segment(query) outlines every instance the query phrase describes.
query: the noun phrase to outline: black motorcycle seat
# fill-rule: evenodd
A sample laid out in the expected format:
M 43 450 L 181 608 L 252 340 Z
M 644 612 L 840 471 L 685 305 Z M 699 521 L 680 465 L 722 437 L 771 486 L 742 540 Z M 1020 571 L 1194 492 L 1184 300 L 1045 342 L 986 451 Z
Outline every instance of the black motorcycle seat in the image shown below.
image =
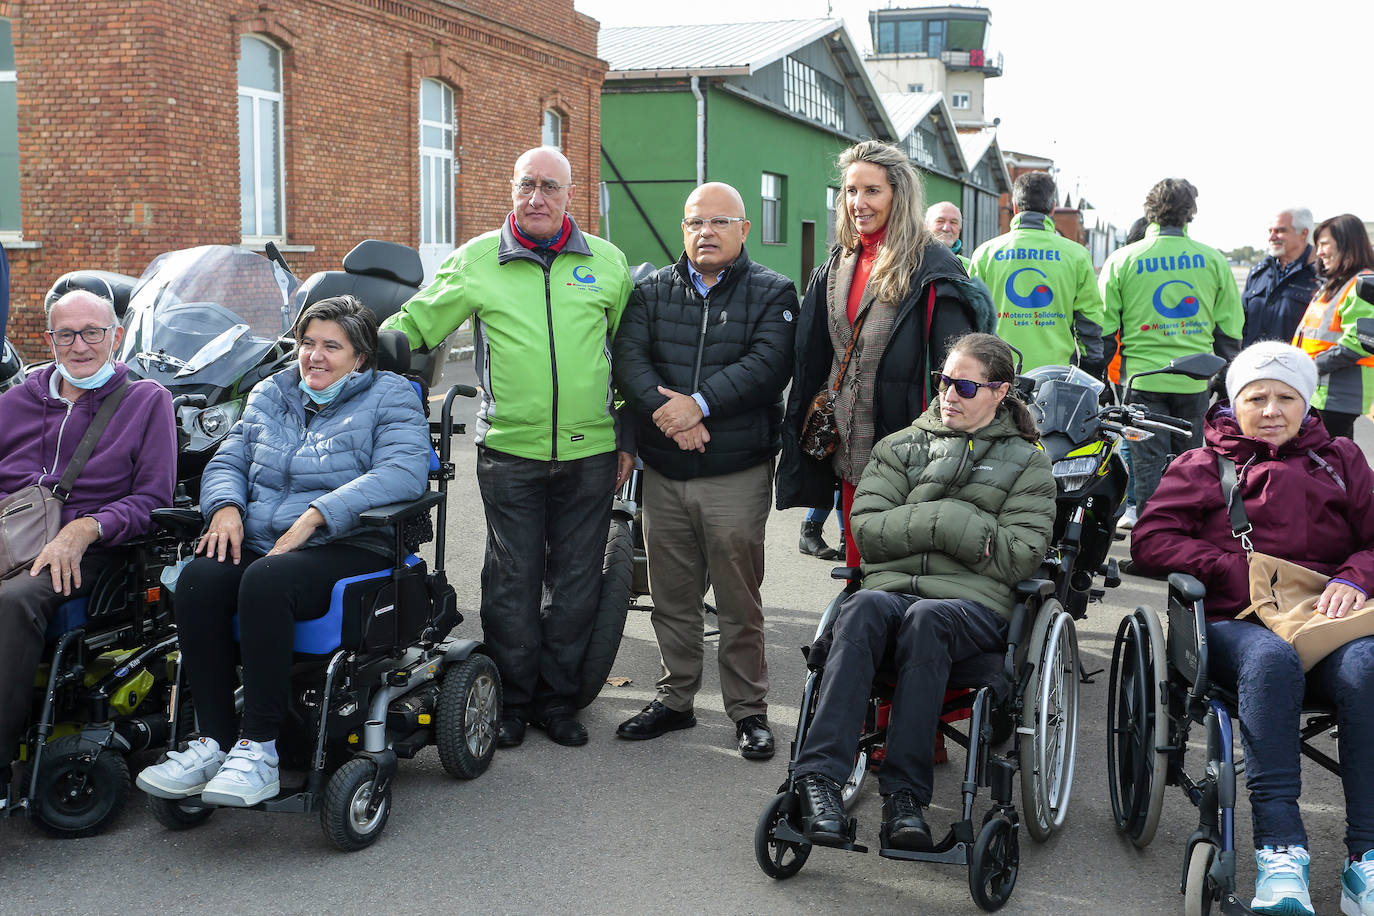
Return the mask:
M 423 265 L 416 250 L 403 245 L 379 240 L 364 240 L 343 258 L 343 271 L 322 271 L 311 275 L 301 286 L 297 294 L 302 297 L 302 308 L 320 300 L 340 295 L 353 295 L 370 308 L 379 322 L 391 316 L 416 293 L 424 277 Z

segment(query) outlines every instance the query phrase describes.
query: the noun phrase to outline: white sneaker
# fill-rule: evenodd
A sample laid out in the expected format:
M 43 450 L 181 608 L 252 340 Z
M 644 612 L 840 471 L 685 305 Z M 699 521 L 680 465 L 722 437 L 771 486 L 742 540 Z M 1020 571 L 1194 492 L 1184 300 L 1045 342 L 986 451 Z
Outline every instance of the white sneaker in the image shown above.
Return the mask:
M 1129 531 L 1134 528 L 1138 520 L 1138 514 L 1136 506 L 1128 506 L 1118 521 L 1117 526 L 1117 530 L 1122 531 Z
M 168 799 L 178 799 L 199 795 L 209 780 L 225 761 L 226 756 L 213 738 L 202 737 L 190 743 L 186 751 L 174 751 L 169 753 L 166 759 L 141 771 L 136 780 L 137 786 L 147 794 Z
M 1255 912 L 1275 916 L 1315 916 L 1310 896 L 1308 875 L 1310 862 L 1308 851 L 1302 845 L 1284 846 L 1264 846 L 1256 852 L 1257 874 L 1255 895 L 1250 906 Z
M 1341 912 L 1347 916 L 1374 916 L 1374 850 L 1366 852 L 1358 861 L 1347 863 L 1342 874 L 1342 889 Z
M 277 757 L 269 757 L 260 743 L 246 739 L 240 739 L 229 752 L 218 772 L 208 782 L 201 793 L 202 800 L 210 804 L 239 807 L 250 807 L 279 794 L 280 788 Z

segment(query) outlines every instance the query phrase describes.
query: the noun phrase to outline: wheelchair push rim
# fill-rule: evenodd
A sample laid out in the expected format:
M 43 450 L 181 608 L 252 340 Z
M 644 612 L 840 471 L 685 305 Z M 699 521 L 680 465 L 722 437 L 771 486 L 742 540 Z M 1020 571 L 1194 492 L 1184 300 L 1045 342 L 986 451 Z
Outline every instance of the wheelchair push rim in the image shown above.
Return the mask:
M 1026 688 L 1023 720 L 1031 731 L 1024 745 L 1030 750 L 1029 758 L 1021 761 L 1022 805 L 1026 825 L 1033 839 L 1042 842 L 1062 826 L 1066 817 L 1075 771 L 1077 718 L 1079 694 L 1076 628 L 1070 615 L 1056 602 L 1051 602 L 1044 617 L 1049 625 L 1036 627 L 1036 635 L 1043 633 L 1043 642 L 1033 641 L 1031 648 L 1036 651 L 1037 664 Z

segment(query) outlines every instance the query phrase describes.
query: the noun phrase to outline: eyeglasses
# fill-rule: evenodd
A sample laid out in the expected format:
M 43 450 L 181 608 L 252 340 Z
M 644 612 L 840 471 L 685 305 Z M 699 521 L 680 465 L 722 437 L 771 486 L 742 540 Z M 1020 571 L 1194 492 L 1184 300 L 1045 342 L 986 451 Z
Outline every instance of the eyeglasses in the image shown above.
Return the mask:
M 971 399 L 976 397 L 980 388 L 998 389 L 1007 382 L 982 382 L 966 379 L 958 379 L 952 378 L 940 372 L 932 372 L 932 382 L 938 391 L 942 392 L 952 386 L 960 398 Z
M 56 346 L 65 347 L 72 345 L 79 334 L 83 341 L 91 345 L 99 344 L 104 340 L 107 332 L 117 326 L 91 327 L 75 331 L 68 329 L 49 329 L 45 332 Z
M 732 223 L 747 221 L 745 217 L 714 217 L 709 219 L 693 218 L 684 218 L 681 223 L 684 229 L 693 233 L 700 233 L 708 223 L 714 231 L 722 232 L 728 229 Z
M 517 195 L 523 198 L 532 196 L 537 189 L 547 197 L 552 196 L 565 189 L 574 187 L 573 183 L 560 184 L 550 178 L 539 181 L 527 178 L 512 180 L 511 184 Z

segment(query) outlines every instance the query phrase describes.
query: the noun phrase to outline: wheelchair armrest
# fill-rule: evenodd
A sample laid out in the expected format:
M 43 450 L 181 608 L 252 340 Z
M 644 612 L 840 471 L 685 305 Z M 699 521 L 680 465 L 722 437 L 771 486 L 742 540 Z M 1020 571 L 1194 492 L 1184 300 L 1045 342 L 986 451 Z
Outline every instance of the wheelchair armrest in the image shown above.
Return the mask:
M 1176 594 L 1183 600 L 1191 603 L 1202 600 L 1205 596 L 1205 588 L 1199 580 L 1189 574 L 1181 573 L 1171 573 L 1168 577 L 1168 583 L 1170 591 Z
M 162 507 L 152 510 L 151 517 L 154 524 L 180 538 L 191 538 L 199 534 L 204 526 L 204 519 L 199 509 L 177 508 Z
M 842 566 L 831 568 L 831 578 L 839 580 L 858 580 L 861 572 L 859 567 Z
M 360 521 L 364 526 L 379 527 L 389 526 L 421 513 L 426 513 L 442 500 L 442 494 L 436 491 L 429 491 L 415 500 L 388 504 L 365 511 L 360 515 Z
M 1052 580 L 1046 579 L 1026 579 L 1016 583 L 1015 592 L 1023 599 L 1029 599 L 1037 597 L 1043 599 L 1047 598 L 1054 593 L 1054 584 Z

